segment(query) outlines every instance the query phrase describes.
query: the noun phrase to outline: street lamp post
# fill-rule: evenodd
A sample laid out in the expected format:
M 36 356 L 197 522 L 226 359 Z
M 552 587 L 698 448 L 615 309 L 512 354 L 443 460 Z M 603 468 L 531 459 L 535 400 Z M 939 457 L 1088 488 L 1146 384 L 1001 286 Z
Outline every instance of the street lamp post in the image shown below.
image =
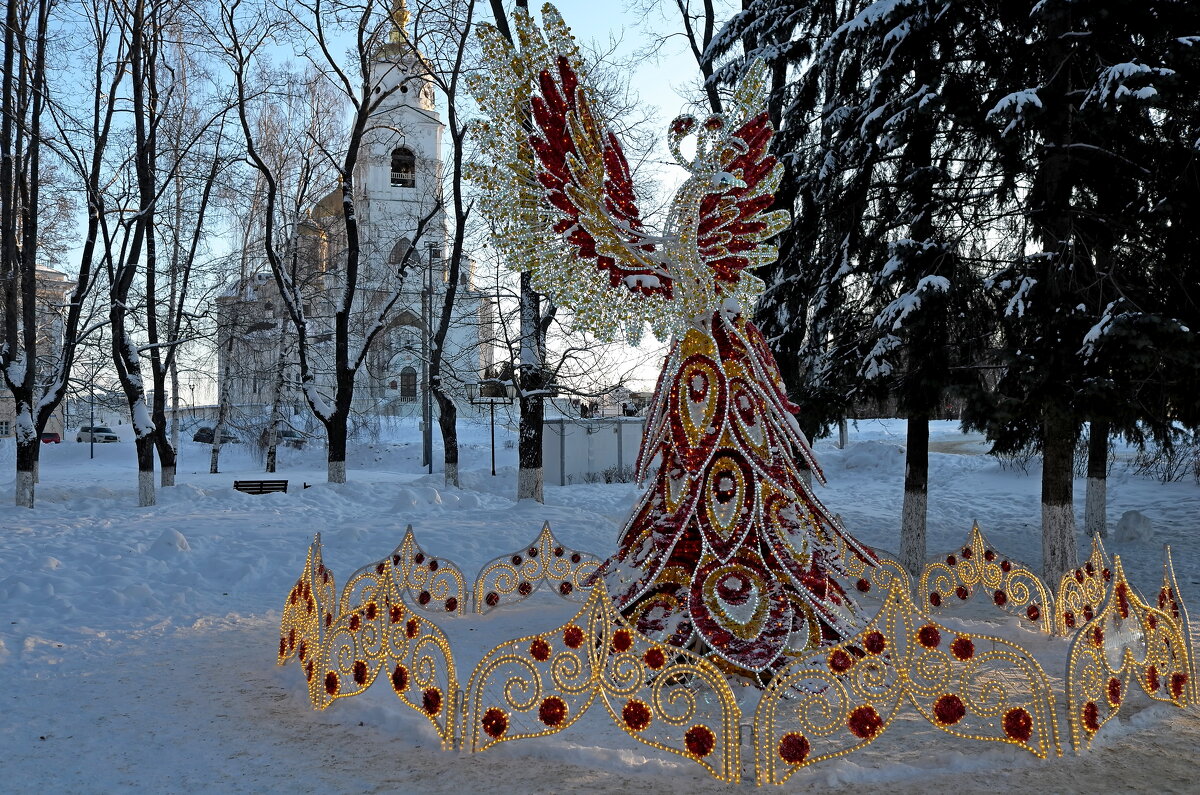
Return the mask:
M 195 426 L 195 396 L 194 398 L 195 385 L 195 381 L 189 381 L 188 385 L 190 392 L 189 412 L 190 418 L 189 425 L 185 428 L 185 432 L 190 432 L 189 429 Z
M 488 405 L 490 410 L 491 460 L 491 475 L 496 476 L 495 451 L 495 408 L 497 404 L 506 405 L 511 405 L 516 397 L 517 388 L 513 382 L 503 382 L 498 379 L 487 379 L 479 384 L 471 383 L 466 385 L 469 402 L 474 405 Z M 480 394 L 480 388 L 483 384 L 494 385 L 494 387 L 502 387 L 504 391 L 504 396 L 489 395 L 485 396 Z
M 90 414 L 89 451 L 89 458 L 94 460 L 95 430 L 95 380 L 96 372 L 94 362 L 92 366 L 89 380 L 90 384 Z
M 440 258 L 438 243 L 430 242 L 427 246 L 427 254 L 422 295 L 422 379 L 424 386 L 422 398 L 422 452 L 423 462 L 429 474 L 433 473 L 432 452 L 433 441 L 432 434 L 432 387 L 430 380 L 431 331 L 433 311 L 433 262 L 435 257 Z

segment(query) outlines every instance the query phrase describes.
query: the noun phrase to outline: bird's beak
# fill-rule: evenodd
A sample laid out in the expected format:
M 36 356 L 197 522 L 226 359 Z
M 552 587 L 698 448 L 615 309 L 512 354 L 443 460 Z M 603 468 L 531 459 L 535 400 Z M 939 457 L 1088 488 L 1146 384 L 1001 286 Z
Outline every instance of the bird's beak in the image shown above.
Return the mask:
M 715 174 L 712 179 L 714 187 L 721 190 L 729 190 L 735 188 L 743 188 L 747 187 L 746 183 L 741 179 L 730 173 L 722 171 Z

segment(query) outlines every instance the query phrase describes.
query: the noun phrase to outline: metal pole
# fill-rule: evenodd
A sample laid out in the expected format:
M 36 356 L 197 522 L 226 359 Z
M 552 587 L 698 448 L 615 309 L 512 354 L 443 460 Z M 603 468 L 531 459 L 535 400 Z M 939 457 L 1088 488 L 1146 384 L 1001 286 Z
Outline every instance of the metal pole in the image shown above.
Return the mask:
M 565 419 L 561 418 L 558 420 L 559 428 L 560 475 L 560 486 L 567 486 L 567 478 L 565 470 Z M 590 450 L 591 444 L 590 439 L 587 439 L 589 448 L 589 468 L 590 470 L 591 457 Z
M 89 459 L 94 459 L 95 415 L 94 416 L 95 402 L 95 378 L 96 372 L 93 368 L 90 381 L 90 428 L 89 441 L 90 447 L 89 454 Z
M 491 475 L 496 476 L 495 451 L 495 400 L 490 398 L 489 402 L 491 418 Z
M 429 380 L 429 360 L 431 343 L 430 334 L 432 307 L 432 275 L 435 244 L 429 243 L 427 251 L 427 257 L 423 295 L 422 308 L 424 331 L 422 338 L 422 378 L 424 382 L 424 391 L 422 407 L 423 432 L 422 437 L 422 450 L 423 462 L 429 474 L 433 473 L 432 454 L 432 427 L 431 386 Z

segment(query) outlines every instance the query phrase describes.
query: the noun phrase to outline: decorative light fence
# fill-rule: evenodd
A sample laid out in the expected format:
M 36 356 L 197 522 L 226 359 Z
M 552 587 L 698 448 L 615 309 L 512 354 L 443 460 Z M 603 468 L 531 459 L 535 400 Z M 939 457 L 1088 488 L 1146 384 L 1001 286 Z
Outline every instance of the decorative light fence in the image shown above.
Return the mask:
M 639 634 L 613 607 L 602 585 L 586 584 L 600 559 L 558 543 L 547 524 L 529 546 L 487 562 L 469 586 L 459 566 L 423 551 L 410 528 L 394 554 L 355 571 L 338 595 L 333 574 L 323 563 L 319 534 L 310 546 L 304 571 L 286 597 L 277 662 L 300 661 L 314 709 L 362 693 L 382 675 L 399 699 L 429 720 L 445 748 L 482 752 L 502 742 L 548 736 L 570 728 L 588 709 L 601 705 L 620 729 L 641 743 L 690 758 L 721 781 L 740 782 L 743 716 L 721 667 L 708 659 Z M 883 734 L 906 704 L 939 730 L 960 738 L 1013 744 L 1041 758 L 1062 755 L 1060 736 L 1067 734 L 1076 753 L 1087 749 L 1098 730 L 1116 715 L 1135 683 L 1150 699 L 1182 707 L 1200 703 L 1186 611 L 1180 599 L 1168 548 L 1155 604 L 1146 601 L 1130 586 L 1118 557 L 1110 561 L 1098 539 L 1084 565 L 1064 577 L 1055 594 L 1029 568 L 993 548 L 976 525 L 962 548 L 927 563 L 914 596 L 909 578 L 897 561 L 883 554 L 877 566 L 855 565 L 847 585 L 878 605 L 877 615 L 855 638 L 792 660 L 764 689 L 748 727 L 756 783 L 781 784 L 801 768 L 858 751 Z M 505 642 L 484 654 L 463 687 L 450 641 L 433 618 L 482 613 L 521 601 L 542 587 L 581 607 L 566 625 Z M 1008 640 L 950 629 L 929 616 L 949 611 L 981 594 L 999 610 L 1041 630 L 1071 637 L 1065 685 L 1067 731 L 1060 731 L 1054 692 L 1041 666 L 1029 652 Z

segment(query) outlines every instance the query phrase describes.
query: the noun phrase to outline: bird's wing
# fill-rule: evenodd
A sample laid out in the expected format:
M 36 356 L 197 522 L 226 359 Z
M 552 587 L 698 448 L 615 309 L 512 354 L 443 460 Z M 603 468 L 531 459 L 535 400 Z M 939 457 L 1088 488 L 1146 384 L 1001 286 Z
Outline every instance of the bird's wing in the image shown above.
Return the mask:
M 584 64 L 569 30 L 552 7 L 545 7 L 540 28 L 523 9 L 513 13 L 516 45 L 488 24 L 478 27 L 485 63 L 467 82 L 485 117 L 475 126 L 480 159 L 468 169 L 470 177 L 483 188 L 483 208 L 492 226 L 492 242 L 511 268 L 531 272 L 534 288 L 570 310 L 574 326 L 612 340 L 622 328 L 634 339 L 649 321 L 660 337 L 671 316 L 672 275 L 664 264 L 664 254 L 644 229 L 634 193 L 630 170 L 618 140 L 601 117 L 594 96 L 587 84 Z
M 637 294 L 671 297 L 671 278 L 652 255 L 656 248 L 645 232 L 637 204 L 629 167 L 618 138 L 596 115 L 587 91 L 567 57 L 559 54 L 551 68 L 543 68 L 538 75 L 537 92 L 530 100 L 536 130 L 529 140 L 538 162 L 537 178 L 544 200 L 561 214 L 552 229 L 573 247 L 575 256 L 593 263 L 606 276 L 611 287 L 624 287 Z
M 778 248 L 765 242 L 785 229 L 790 219 L 786 211 L 768 212 L 784 168 L 768 150 L 773 133 L 773 127 L 766 112 L 759 112 L 744 121 L 731 132 L 717 151 L 718 165 L 725 174 L 746 184 L 720 193 L 708 193 L 699 203 L 696 245 L 700 259 L 711 271 L 720 293 L 721 284 L 734 285 L 748 277 L 744 270 L 774 261 Z

